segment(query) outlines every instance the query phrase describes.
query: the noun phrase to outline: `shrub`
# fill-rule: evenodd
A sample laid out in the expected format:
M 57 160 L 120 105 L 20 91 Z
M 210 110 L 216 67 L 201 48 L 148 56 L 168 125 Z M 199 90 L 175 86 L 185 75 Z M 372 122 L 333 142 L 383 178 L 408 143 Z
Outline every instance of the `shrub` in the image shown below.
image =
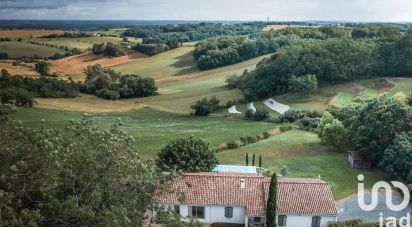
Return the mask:
M 236 149 L 240 147 L 240 146 L 237 142 L 233 141 L 232 141 L 228 143 L 227 144 L 228 149 Z
M 279 128 L 281 131 L 282 132 L 288 131 L 293 129 L 293 126 L 290 124 L 285 124 L 279 127 Z
M 9 57 L 8 53 L 0 52 L 0 59 L 9 59 Z
M 220 102 L 216 97 L 212 97 L 211 99 L 204 98 L 195 102 L 195 104 L 191 105 L 191 109 L 195 110 L 194 111 L 194 115 L 203 116 L 205 116 L 219 109 L 219 102 Z
M 280 122 L 289 123 L 295 122 L 305 117 L 305 113 L 301 110 L 297 109 L 289 109 L 279 118 Z
M 305 117 L 300 120 L 300 121 L 304 127 L 311 129 L 317 129 L 320 122 L 320 118 L 318 117 L 313 118 L 307 117 Z
M 270 133 L 266 132 L 263 132 L 263 139 L 267 139 L 270 138 Z
M 245 118 L 249 120 L 261 121 L 266 120 L 269 118 L 269 112 L 265 109 L 261 108 L 257 108 L 255 112 L 251 109 L 247 109 L 245 113 Z

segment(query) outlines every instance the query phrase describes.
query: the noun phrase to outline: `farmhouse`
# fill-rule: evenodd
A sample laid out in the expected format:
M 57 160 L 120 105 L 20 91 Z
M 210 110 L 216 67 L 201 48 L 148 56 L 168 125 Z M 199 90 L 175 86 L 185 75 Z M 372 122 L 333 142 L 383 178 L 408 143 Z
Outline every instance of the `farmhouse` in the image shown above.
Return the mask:
M 268 196 L 270 178 L 266 177 L 261 174 L 251 173 L 217 172 L 209 172 L 205 173 L 187 173 L 171 183 L 171 192 L 160 195 L 158 199 L 161 205 L 172 207 L 183 217 L 193 217 L 204 223 L 213 224 L 221 223 L 230 224 L 237 224 L 243 226 L 265 226 L 266 203 Z M 325 227 L 329 221 L 335 221 L 337 216 L 337 212 L 330 186 L 324 181 L 317 179 L 287 178 L 279 178 L 277 189 L 277 220 L 278 226 L 298 227 L 302 226 Z

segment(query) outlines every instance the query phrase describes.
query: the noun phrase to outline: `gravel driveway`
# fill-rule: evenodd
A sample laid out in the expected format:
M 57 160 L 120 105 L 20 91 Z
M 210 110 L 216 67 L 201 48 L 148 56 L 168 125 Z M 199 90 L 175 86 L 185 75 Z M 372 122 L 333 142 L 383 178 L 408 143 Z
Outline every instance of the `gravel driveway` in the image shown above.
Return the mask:
M 385 218 L 390 216 L 399 218 L 405 216 L 408 212 L 412 214 L 412 206 L 411 204 L 403 210 L 396 212 L 389 210 L 386 205 L 385 200 L 385 191 L 380 191 L 378 195 L 378 205 L 374 211 L 367 212 L 362 210 L 358 205 L 357 194 L 351 196 L 337 202 L 336 205 L 338 212 L 338 220 L 340 221 L 354 219 L 362 219 L 368 221 L 375 222 L 379 222 L 379 214 L 382 213 Z M 392 195 L 393 204 L 399 204 L 402 202 L 402 198 L 399 193 L 393 192 Z M 371 196 L 371 192 L 365 192 L 365 203 L 370 205 Z

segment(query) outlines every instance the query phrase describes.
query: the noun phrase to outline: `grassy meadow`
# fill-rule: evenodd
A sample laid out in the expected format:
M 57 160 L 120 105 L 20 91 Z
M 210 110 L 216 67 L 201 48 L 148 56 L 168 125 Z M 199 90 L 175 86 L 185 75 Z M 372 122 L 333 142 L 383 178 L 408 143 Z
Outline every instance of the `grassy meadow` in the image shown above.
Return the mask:
M 244 165 L 246 152 L 249 154 L 249 161 L 251 161 L 252 155 L 256 154 L 256 164 L 260 155 L 262 156 L 262 166 L 277 172 L 285 165 L 288 171 L 288 176 L 295 177 L 316 178 L 320 176 L 322 179 L 330 183 L 336 200 L 350 195 L 356 191 L 357 185 L 357 175 L 361 173 L 366 176 L 366 185 L 370 186 L 377 181 L 382 179 L 381 174 L 375 171 L 360 171 L 349 168 L 346 163 L 347 157 L 346 153 L 337 153 L 320 144 L 320 140 L 315 133 L 299 130 L 291 130 L 265 140 L 234 150 L 219 153 L 218 157 L 221 163 L 229 164 Z
M 61 38 L 38 38 L 28 40 L 31 41 L 38 43 L 41 43 L 54 45 L 61 46 L 67 46 L 69 49 L 76 48 L 83 50 L 87 50 L 88 48 L 92 48 L 93 44 L 96 43 L 105 43 L 109 42 L 116 43 L 122 42 L 123 39 L 118 37 L 91 37 L 71 38 L 67 38 L 63 37 Z
M 182 137 L 194 136 L 199 137 L 210 143 L 212 146 L 217 148 L 219 144 L 229 142 L 245 136 L 255 136 L 267 131 L 272 130 L 278 126 L 271 123 L 263 122 L 255 122 L 242 120 L 217 117 L 201 117 L 169 113 L 148 108 L 144 108 L 137 111 L 132 111 L 120 113 L 94 114 L 88 114 L 87 116 L 93 119 L 99 127 L 105 128 L 114 123 L 119 119 L 123 124 L 122 129 L 129 133 L 136 140 L 135 147 L 140 154 L 146 158 L 153 158 L 167 142 Z M 77 121 L 86 116 L 81 113 L 66 111 L 42 109 L 38 108 L 19 108 L 15 118 L 25 123 L 24 124 L 37 127 L 41 126 L 57 128 L 63 128 L 68 125 L 72 121 Z
M 65 51 L 58 48 L 51 47 L 40 45 L 29 43 L 24 41 L 20 42 L 16 41 L 5 41 L 7 42 L 2 41 L 4 42 L 0 42 L 0 52 L 3 52 L 8 53 L 11 58 L 26 56 L 27 57 L 32 57 L 36 55 L 43 57 L 49 57 L 55 54 L 56 53 L 64 54 Z

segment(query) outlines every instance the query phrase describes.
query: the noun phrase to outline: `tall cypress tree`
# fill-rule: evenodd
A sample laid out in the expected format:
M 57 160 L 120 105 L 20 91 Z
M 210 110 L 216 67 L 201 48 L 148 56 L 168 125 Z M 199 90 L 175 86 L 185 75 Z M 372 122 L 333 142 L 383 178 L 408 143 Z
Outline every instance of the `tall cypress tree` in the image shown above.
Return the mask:
M 259 167 L 262 167 L 262 157 L 263 156 L 259 155 Z
M 274 173 L 271 178 L 270 184 L 269 187 L 269 192 L 267 204 L 266 209 L 266 226 L 269 227 L 276 227 L 276 220 L 277 192 L 277 177 L 276 173 Z
M 247 152 L 246 154 L 246 158 L 245 156 L 246 160 L 246 166 L 250 165 L 249 164 L 249 157 Z
M 255 153 L 253 153 L 252 158 L 252 166 L 255 166 Z

